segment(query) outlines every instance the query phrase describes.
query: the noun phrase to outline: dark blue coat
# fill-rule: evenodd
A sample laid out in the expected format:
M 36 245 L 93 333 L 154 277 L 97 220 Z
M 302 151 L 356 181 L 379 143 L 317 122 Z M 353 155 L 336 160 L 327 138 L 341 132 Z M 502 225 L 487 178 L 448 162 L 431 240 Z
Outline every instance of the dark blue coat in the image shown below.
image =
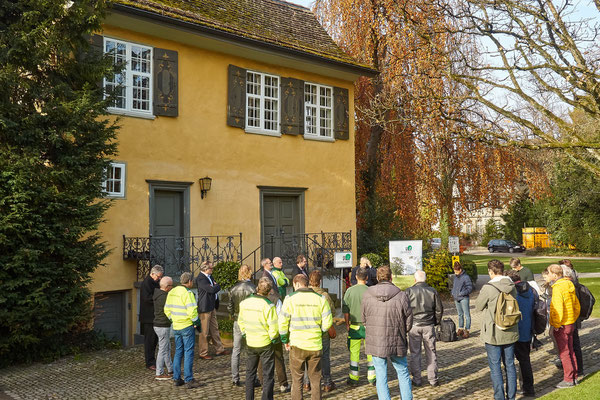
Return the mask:
M 533 318 L 535 299 L 534 289 L 526 282 L 521 281 L 514 283 L 517 291 L 517 300 L 522 316 L 520 322 L 518 323 L 519 337 L 519 342 L 531 342 L 533 333 Z
M 455 275 L 455 276 L 451 293 L 455 301 L 460 301 L 468 296 L 473 290 L 473 285 L 470 277 L 467 273 L 463 271 L 460 275 Z

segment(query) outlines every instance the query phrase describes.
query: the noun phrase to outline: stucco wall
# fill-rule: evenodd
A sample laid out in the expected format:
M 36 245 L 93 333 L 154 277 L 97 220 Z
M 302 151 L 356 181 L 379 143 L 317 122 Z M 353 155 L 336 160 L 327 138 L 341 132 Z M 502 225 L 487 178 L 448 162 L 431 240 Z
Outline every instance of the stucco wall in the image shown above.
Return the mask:
M 286 68 L 263 64 L 112 27 L 106 25 L 103 35 L 162 48 L 179 51 L 179 117 L 157 117 L 153 120 L 120 116 L 119 153 L 115 160 L 127 163 L 126 199 L 115 199 L 101 227 L 103 237 L 114 250 L 106 259 L 107 266 L 96 271 L 91 289 L 95 292 L 132 289 L 136 276 L 136 262 L 122 260 L 122 236 L 147 236 L 149 232 L 149 197 L 147 180 L 184 181 L 194 182 L 190 188 L 190 235 L 218 235 L 243 233 L 244 256 L 260 244 L 260 211 L 258 186 L 305 187 L 305 231 L 353 231 L 353 249 L 356 248 L 354 152 L 354 120 L 350 117 L 350 140 L 338 140 L 333 143 L 307 140 L 300 136 L 275 137 L 245 133 L 242 129 L 226 126 L 228 64 L 250 69 L 349 89 L 350 110 L 353 110 L 353 83 Z M 201 200 L 198 179 L 208 175 L 213 178 L 212 188 L 205 198 Z M 132 315 L 136 315 L 136 304 L 132 304 Z

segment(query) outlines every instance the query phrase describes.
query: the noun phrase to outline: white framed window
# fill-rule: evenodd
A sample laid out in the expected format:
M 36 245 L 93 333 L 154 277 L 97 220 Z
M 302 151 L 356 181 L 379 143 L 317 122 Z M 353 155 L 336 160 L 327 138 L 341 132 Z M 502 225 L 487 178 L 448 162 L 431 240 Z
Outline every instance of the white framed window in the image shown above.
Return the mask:
M 112 55 L 115 65 L 123 65 L 122 73 L 114 74 L 111 78 L 104 78 L 104 86 L 107 93 L 114 95 L 114 100 L 108 110 L 112 112 L 119 113 L 145 115 L 152 116 L 152 51 L 151 47 L 104 37 L 104 52 Z
M 246 131 L 254 133 L 261 133 L 273 135 L 279 135 L 279 124 L 280 120 L 279 103 L 280 88 L 279 90 L 280 77 L 252 71 L 247 71 L 246 76 Z
M 121 198 L 125 197 L 126 171 L 126 164 L 122 163 L 112 162 L 108 168 L 106 172 L 106 179 L 103 184 L 103 189 L 107 197 L 116 197 Z
M 333 140 L 333 87 L 309 83 L 305 83 L 304 88 L 305 119 L 304 124 L 305 129 L 304 136 L 307 138 L 315 138 Z

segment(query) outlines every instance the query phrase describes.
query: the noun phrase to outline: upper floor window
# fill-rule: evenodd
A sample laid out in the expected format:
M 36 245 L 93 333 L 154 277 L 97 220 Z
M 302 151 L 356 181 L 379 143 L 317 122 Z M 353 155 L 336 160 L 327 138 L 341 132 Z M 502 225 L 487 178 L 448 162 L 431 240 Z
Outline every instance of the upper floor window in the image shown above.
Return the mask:
M 246 76 L 246 130 L 258 133 L 279 134 L 279 77 L 262 73 L 247 71 Z
M 305 83 L 304 87 L 305 119 L 305 136 L 312 137 L 329 138 L 333 138 L 333 101 L 332 99 L 333 91 L 332 87 L 309 83 Z
M 106 172 L 106 179 L 103 184 L 103 189 L 107 197 L 125 197 L 125 163 L 111 163 L 109 167 Z
M 104 51 L 113 57 L 115 65 L 123 65 L 122 71 L 109 78 L 105 78 L 104 85 L 106 92 L 113 95 L 114 100 L 110 107 L 114 110 L 148 114 L 152 114 L 152 106 L 151 102 L 152 94 L 151 76 L 152 54 L 152 48 L 145 46 L 108 38 L 104 38 Z

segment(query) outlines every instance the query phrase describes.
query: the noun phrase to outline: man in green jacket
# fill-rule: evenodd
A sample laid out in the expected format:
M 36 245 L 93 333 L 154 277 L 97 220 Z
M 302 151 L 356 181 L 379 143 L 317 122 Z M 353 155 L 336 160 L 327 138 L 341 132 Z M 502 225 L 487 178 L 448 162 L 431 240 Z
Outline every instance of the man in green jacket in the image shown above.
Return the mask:
M 518 324 L 504 330 L 495 325 L 496 305 L 500 292 L 509 293 L 516 299 L 517 295 L 515 286 L 511 279 L 503 275 L 504 271 L 504 264 L 495 259 L 488 262 L 488 273 L 491 279 L 488 284 L 483 286 L 475 302 L 475 309 L 482 312 L 482 318 L 481 337 L 485 344 L 494 392 L 494 400 L 514 400 L 516 396 L 516 370 L 514 362 L 514 344 L 519 340 Z M 501 359 L 505 366 L 507 378 L 507 392 L 505 397 L 503 377 L 501 366 Z

